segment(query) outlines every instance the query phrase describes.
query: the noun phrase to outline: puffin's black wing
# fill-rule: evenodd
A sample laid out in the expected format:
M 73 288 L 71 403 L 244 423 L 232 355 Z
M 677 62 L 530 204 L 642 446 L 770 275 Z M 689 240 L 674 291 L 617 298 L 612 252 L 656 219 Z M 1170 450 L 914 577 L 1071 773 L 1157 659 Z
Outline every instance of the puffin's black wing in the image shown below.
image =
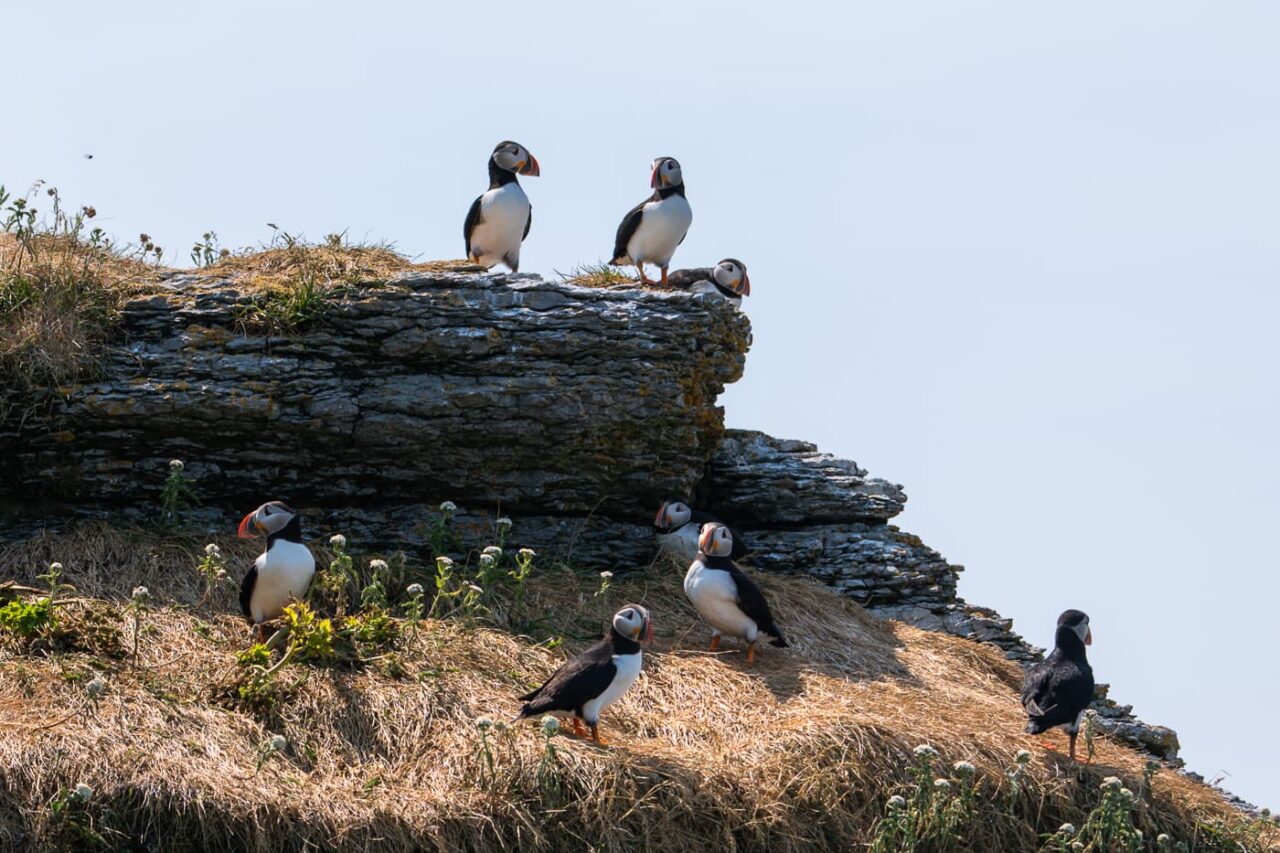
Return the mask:
M 770 644 L 780 647 L 787 647 L 788 643 L 780 629 L 776 626 L 767 601 L 758 586 L 735 565 L 730 565 L 728 570 L 737 590 L 737 603 L 742 612 L 752 619 L 763 632 L 775 638 Z
M 471 240 L 475 227 L 480 223 L 481 207 L 481 197 L 478 196 L 471 206 L 466 217 L 464 224 L 464 230 L 465 248 L 468 259 L 471 257 Z M 528 232 L 528 226 L 526 225 L 526 235 Z
M 257 580 L 258 572 L 256 561 L 254 565 L 250 567 L 243 580 L 240 589 L 239 600 L 243 615 L 252 622 L 251 601 L 252 593 Z
M 680 288 L 688 288 L 701 281 L 713 281 L 713 268 L 705 268 L 683 269 L 668 273 L 668 284 L 673 287 Z
M 1078 716 L 1092 701 L 1094 688 L 1092 672 L 1087 664 L 1083 667 L 1055 651 L 1047 659 L 1028 670 L 1024 678 L 1021 701 L 1028 716 L 1028 732 L 1034 734 L 1042 732 L 1056 726 L 1074 722 Z
M 520 716 L 524 718 L 552 711 L 576 712 L 587 702 L 603 693 L 614 680 L 617 668 L 612 659 L 612 647 L 607 639 L 598 643 L 564 664 L 539 688 L 519 698 L 526 703 L 521 710 Z
M 522 237 L 522 241 L 527 238 L 531 227 L 532 215 L 532 205 L 530 204 L 525 227 Z
M 652 199 L 646 199 L 630 210 L 624 218 L 618 228 L 611 263 L 616 264 L 622 263 L 622 259 L 628 256 L 628 245 L 639 226 L 643 215 L 643 209 Z

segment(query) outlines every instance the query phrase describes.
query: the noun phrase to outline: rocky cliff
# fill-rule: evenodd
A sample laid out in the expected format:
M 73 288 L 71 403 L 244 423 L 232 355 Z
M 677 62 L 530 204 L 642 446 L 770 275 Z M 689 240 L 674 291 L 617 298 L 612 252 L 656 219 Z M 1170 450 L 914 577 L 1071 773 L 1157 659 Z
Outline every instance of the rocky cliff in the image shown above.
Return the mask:
M 234 279 L 171 275 L 122 306 L 118 337 L 95 383 L 7 399 L 0 431 L 0 497 L 13 506 L 6 528 L 61 524 L 74 515 L 152 514 L 171 458 L 182 458 L 204 504 L 194 520 L 214 527 L 273 497 L 307 508 L 313 531 L 345 530 L 367 543 L 413 551 L 425 547 L 435 507 L 446 498 L 462 506 L 458 527 L 483 545 L 498 513 L 515 517 L 518 543 L 584 568 L 621 570 L 653 561 L 651 515 L 663 497 L 686 496 L 741 528 L 760 568 L 816 576 L 879 615 L 997 645 L 1012 659 L 1026 662 L 1040 657 L 998 614 L 969 605 L 956 595 L 959 567 L 890 522 L 905 507 L 904 489 L 804 443 L 724 428 L 717 395 L 742 375 L 752 333 L 746 317 L 714 296 L 578 286 L 529 276 L 415 272 L 349 287 L 313 322 L 283 337 L 253 330 L 253 297 Z M 1176 734 L 1142 724 L 1104 694 L 1098 704 L 1106 729 L 1166 759 L 1177 758 Z

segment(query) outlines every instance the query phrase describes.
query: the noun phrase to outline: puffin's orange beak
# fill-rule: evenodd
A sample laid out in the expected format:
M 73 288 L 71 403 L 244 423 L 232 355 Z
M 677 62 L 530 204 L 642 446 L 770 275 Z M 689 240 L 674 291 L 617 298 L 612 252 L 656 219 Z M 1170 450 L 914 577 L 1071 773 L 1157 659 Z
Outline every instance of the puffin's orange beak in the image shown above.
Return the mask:
M 665 501 L 660 507 L 655 517 L 654 524 L 655 527 L 663 527 L 665 520 L 665 516 L 667 508 L 667 504 Z
M 1090 627 L 1087 631 L 1084 643 L 1086 646 L 1090 646 L 1092 643 L 1092 632 Z
M 653 628 L 651 620 L 646 620 L 644 631 L 643 642 L 650 643 L 652 642 L 653 634 Z
M 255 513 L 250 513 L 240 522 L 237 533 L 238 538 L 244 539 L 253 538 L 256 536 L 260 528 L 255 518 Z
M 522 165 L 520 169 L 518 170 L 520 174 L 530 176 L 540 176 L 540 167 L 535 157 L 530 153 L 528 162 Z
M 652 171 L 650 184 L 651 188 L 657 188 L 658 182 L 659 166 L 655 165 Z
M 749 277 L 745 271 L 743 272 L 742 287 L 742 296 L 750 296 L 750 284 Z
M 710 555 L 712 552 L 711 547 L 713 543 L 715 528 L 708 525 L 702 531 L 699 538 L 699 547 L 704 554 Z

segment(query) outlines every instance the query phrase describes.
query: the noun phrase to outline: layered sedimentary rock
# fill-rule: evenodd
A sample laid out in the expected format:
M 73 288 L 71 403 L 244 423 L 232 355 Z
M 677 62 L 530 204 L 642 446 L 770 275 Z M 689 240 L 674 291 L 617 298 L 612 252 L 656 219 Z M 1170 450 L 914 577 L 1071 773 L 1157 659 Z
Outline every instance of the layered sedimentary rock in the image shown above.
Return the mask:
M 156 283 L 156 293 L 127 302 L 121 316 L 121 344 L 110 353 L 98 382 L 49 392 L 39 399 L 5 399 L 10 418 L 0 426 L 0 500 L 20 508 L 0 529 L 19 536 L 32 514 L 60 524 L 70 515 L 152 516 L 171 458 L 181 458 L 205 505 L 189 520 L 222 529 L 260 501 L 279 497 L 304 508 L 312 535 L 341 531 L 369 547 L 426 553 L 442 499 L 460 505 L 453 525 L 463 548 L 491 544 L 498 514 L 516 519 L 510 542 L 583 568 L 623 570 L 654 559 L 651 517 L 661 499 L 680 496 L 727 519 L 744 534 L 756 569 L 811 574 L 880 615 L 994 644 L 1012 659 L 1030 663 L 1043 654 L 1012 631 L 1012 622 L 956 596 L 959 567 L 891 523 L 907 501 L 902 488 L 804 442 L 724 428 L 717 394 L 742 375 L 751 332 L 746 317 L 719 298 L 621 288 L 595 289 L 523 276 L 421 272 L 351 288 L 308 328 L 285 337 L 245 332 L 250 298 L 231 281 L 176 276 Z M 1164 758 L 1177 756 L 1176 734 L 1138 721 L 1102 692 L 1096 705 L 1103 728 Z

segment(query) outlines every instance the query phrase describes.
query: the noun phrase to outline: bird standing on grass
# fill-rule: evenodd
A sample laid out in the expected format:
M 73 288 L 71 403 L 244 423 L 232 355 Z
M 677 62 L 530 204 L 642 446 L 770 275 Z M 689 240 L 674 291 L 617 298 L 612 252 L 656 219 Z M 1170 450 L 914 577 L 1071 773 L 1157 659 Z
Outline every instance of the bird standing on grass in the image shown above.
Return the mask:
M 661 268 L 661 285 L 668 286 L 668 267 L 676 249 L 684 239 L 692 221 L 692 212 L 686 197 L 680 164 L 672 157 L 660 157 L 653 162 L 650 186 L 655 190 L 653 195 L 630 210 L 618 228 L 611 263 L 615 265 L 635 265 L 643 285 L 651 283 L 645 276 L 643 265 L 648 262 Z
M 671 287 L 688 290 L 694 293 L 717 293 L 727 299 L 737 308 L 741 308 L 743 297 L 750 295 L 750 283 L 745 265 L 737 259 L 727 258 L 722 260 L 714 267 L 676 270 L 669 275 L 668 282 Z
M 531 227 L 531 205 L 516 175 L 540 176 L 540 168 L 536 159 L 520 144 L 505 140 L 496 146 L 488 161 L 490 188 L 472 203 L 464 223 L 464 234 L 467 258 L 471 261 L 489 268 L 501 262 L 513 272 L 518 272 L 521 246 Z
M 523 719 L 547 713 L 572 715 L 574 734 L 585 737 L 582 725 L 584 720 L 590 728 L 593 740 L 603 744 L 599 734 L 599 718 L 604 709 L 621 697 L 639 675 L 642 663 L 641 643 L 652 639 L 652 625 L 648 611 L 640 605 L 626 605 L 614 615 L 609 635 L 561 666 L 541 687 L 519 698 L 525 703 L 516 719 Z
M 747 663 L 754 664 L 757 638 L 761 632 L 772 637 L 771 645 L 787 648 L 788 642 L 776 624 L 762 592 L 736 565 L 732 559 L 733 537 L 728 527 L 714 521 L 703 526 L 699 541 L 699 553 L 687 571 L 684 581 L 684 590 L 697 611 L 712 627 L 711 651 L 718 650 L 722 634 L 744 639 L 748 642 Z
M 266 548 L 246 574 L 241 585 L 240 602 L 243 613 L 254 625 L 259 642 L 265 640 L 265 623 L 280 616 L 291 600 L 299 599 L 306 595 L 315 572 L 315 560 L 309 549 L 302 542 L 299 515 L 281 501 L 273 501 L 262 505 L 244 517 L 238 528 L 238 538 L 255 538 L 260 535 L 267 535 Z
M 1069 734 L 1069 758 L 1075 762 L 1075 747 L 1081 720 L 1094 695 L 1094 676 L 1086 655 L 1086 647 L 1093 642 L 1088 614 L 1072 609 L 1063 612 L 1058 619 L 1053 650 L 1044 661 L 1033 666 L 1025 674 L 1021 700 L 1028 717 L 1027 734 L 1039 734 L 1060 726 Z

